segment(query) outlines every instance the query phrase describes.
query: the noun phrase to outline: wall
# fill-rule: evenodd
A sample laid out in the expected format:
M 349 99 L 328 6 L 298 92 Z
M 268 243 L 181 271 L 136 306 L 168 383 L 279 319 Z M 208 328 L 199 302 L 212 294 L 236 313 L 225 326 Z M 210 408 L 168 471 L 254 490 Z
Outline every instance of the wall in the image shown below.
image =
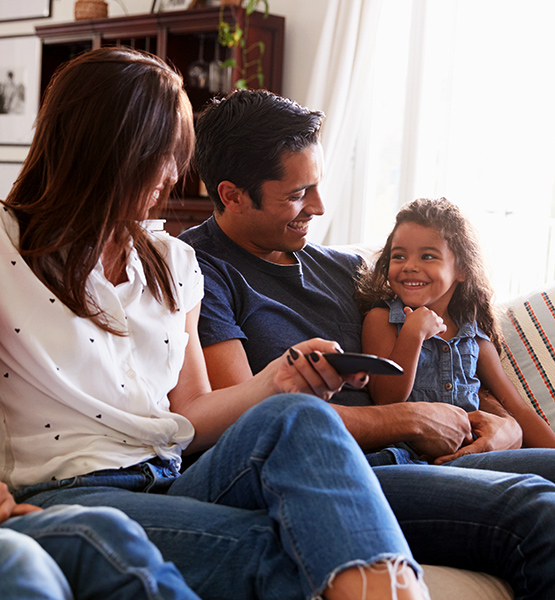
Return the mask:
M 330 0 L 270 0 L 271 13 L 284 16 L 286 21 L 283 94 L 296 100 L 302 104 L 305 100 L 309 84 L 312 64 L 326 8 Z M 52 0 L 51 18 L 13 22 L 0 22 L 0 37 L 7 37 L 33 34 L 35 25 L 70 21 L 74 19 L 74 0 Z M 22 161 L 28 152 L 26 147 L 0 145 L 0 161 Z M 153 0 L 122 0 L 129 14 L 137 14 L 150 12 Z M 117 0 L 108 0 L 110 17 L 121 16 L 125 13 Z

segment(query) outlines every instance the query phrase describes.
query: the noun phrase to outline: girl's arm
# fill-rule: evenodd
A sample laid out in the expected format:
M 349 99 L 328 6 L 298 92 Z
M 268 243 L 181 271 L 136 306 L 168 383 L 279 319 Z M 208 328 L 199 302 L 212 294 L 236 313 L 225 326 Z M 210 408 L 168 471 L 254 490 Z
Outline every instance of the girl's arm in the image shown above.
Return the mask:
M 487 388 L 506 410 L 511 415 L 517 420 L 522 430 L 524 447 L 546 447 L 555 448 L 555 433 L 543 418 L 538 415 L 522 398 L 503 369 L 499 356 L 494 346 L 490 341 L 479 339 L 478 342 L 480 351 L 477 368 L 477 374 L 483 386 Z
M 389 323 L 389 310 L 384 308 L 375 308 L 368 312 L 363 322 L 362 339 L 362 352 L 388 358 L 399 364 L 404 369 L 404 374 L 392 376 L 376 375 L 370 376 L 369 389 L 373 401 L 377 404 L 389 404 L 407 401 L 413 387 L 421 348 L 424 340 L 446 330 L 443 321 L 436 313 L 422 306 L 414 311 L 405 307 L 406 321 L 397 336 L 397 325 Z
M 315 339 L 297 344 L 294 350 L 273 361 L 261 372 L 237 385 L 212 391 L 197 330 L 200 303 L 187 314 L 186 331 L 189 335 L 184 361 L 176 387 L 169 394 L 171 411 L 184 415 L 195 427 L 195 438 L 185 451 L 189 453 L 208 448 L 216 442 L 224 431 L 238 419 L 247 409 L 274 394 L 284 392 L 302 392 L 312 394 L 327 400 L 347 382 L 359 388 L 367 383 L 367 375 L 360 373 L 343 378 L 322 358 L 320 353 L 337 351 L 336 342 Z M 317 360 L 304 358 L 312 352 Z

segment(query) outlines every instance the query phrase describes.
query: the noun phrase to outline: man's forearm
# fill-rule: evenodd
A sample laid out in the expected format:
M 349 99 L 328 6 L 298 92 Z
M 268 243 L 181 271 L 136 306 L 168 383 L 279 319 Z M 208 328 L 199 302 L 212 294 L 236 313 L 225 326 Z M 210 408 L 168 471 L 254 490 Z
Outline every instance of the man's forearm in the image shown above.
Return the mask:
M 349 431 L 364 451 L 369 452 L 377 450 L 389 445 L 410 439 L 417 435 L 417 427 L 406 419 L 404 410 L 398 411 L 399 405 L 356 407 L 337 405 L 331 405 L 338 413 Z
M 410 443 L 419 454 L 432 458 L 455 452 L 462 445 L 472 440 L 470 423 L 466 412 L 459 408 L 440 403 L 409 402 L 383 406 L 351 407 L 333 405 L 343 420 L 347 428 L 365 452 L 371 452 L 396 443 L 405 442 Z

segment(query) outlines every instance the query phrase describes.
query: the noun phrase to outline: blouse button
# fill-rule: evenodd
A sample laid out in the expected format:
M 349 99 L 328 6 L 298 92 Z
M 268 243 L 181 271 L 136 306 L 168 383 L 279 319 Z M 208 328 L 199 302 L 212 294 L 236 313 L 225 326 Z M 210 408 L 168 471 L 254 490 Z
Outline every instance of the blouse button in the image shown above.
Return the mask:
M 444 387 L 445 387 L 445 389 L 449 391 L 453 388 L 453 384 L 449 382 L 447 382 Z
M 131 379 L 134 379 L 136 375 L 135 371 L 133 369 L 129 369 L 127 372 L 127 376 Z
M 446 343 L 442 348 L 443 352 L 445 353 L 449 352 L 449 347 Z

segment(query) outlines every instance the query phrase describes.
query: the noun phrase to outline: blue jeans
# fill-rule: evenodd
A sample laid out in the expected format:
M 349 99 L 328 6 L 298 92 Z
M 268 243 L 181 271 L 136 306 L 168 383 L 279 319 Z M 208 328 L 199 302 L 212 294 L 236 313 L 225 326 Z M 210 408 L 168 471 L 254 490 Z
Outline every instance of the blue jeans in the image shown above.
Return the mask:
M 50 555 L 42 549 L 38 543 L 26 535 L 7 529 L 0 529 L 0 578 L 3 596 L 12 600 L 72 600 L 73 597 L 68 583 L 59 567 Z
M 320 592 L 332 573 L 348 564 L 371 562 L 382 556 L 399 555 L 411 558 L 398 526 L 399 522 L 417 561 L 489 571 L 509 581 L 518 599 L 552 600 L 555 587 L 555 540 L 552 533 L 555 516 L 555 485 L 540 477 L 478 470 L 415 465 L 369 468 L 367 461 L 332 409 L 321 401 L 304 396 L 277 396 L 248 411 L 222 438 L 215 447 L 179 477 L 164 468 L 144 465 L 132 469 L 42 484 L 20 491 L 19 498 L 33 493 L 31 502 L 45 506 L 59 502 L 118 506 L 143 525 L 166 559 L 174 561 L 194 590 L 203 598 L 261 598 L 290 599 Z M 390 504 L 384 501 L 378 480 Z M 147 489 L 158 494 L 136 493 Z
M 198 596 L 189 589 L 175 566 L 164 561 L 158 549 L 150 542 L 141 528 L 122 513 L 111 508 L 85 508 L 78 506 L 60 506 L 9 519 L 0 526 L 0 577 L 3 598 L 27 600 L 83 598 L 92 599 L 198 600 Z
M 284 600 L 318 596 L 335 573 L 350 566 L 373 563 L 385 558 L 403 557 L 420 573 L 397 522 L 366 459 L 334 410 L 321 400 L 304 395 L 280 395 L 267 400 L 246 413 L 222 437 L 218 443 L 180 476 L 158 461 L 123 470 L 99 472 L 93 475 L 36 485 L 21 491 L 15 496 L 43 506 L 62 503 L 111 506 L 119 508 L 141 524 L 167 560 L 175 563 L 189 584 L 202 598 L 224 600 L 263 598 Z

